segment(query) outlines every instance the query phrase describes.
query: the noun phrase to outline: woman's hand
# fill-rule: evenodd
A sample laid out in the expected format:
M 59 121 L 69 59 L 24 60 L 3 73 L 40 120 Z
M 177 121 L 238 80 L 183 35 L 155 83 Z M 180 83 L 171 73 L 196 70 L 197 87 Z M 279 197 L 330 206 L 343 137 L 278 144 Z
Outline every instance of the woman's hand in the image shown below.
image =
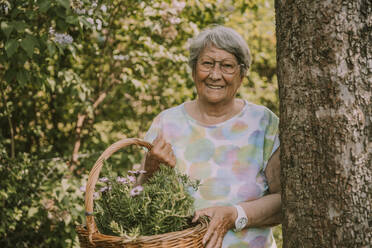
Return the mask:
M 208 248 L 217 248 L 221 247 L 224 237 L 228 230 L 234 228 L 237 215 L 236 209 L 232 206 L 219 206 L 213 207 L 203 209 L 196 211 L 193 220 L 195 222 L 202 216 L 209 216 L 210 221 L 207 232 L 204 236 L 203 240 L 203 244 Z
M 153 147 L 147 154 L 144 166 L 144 170 L 147 171 L 147 175 L 151 175 L 160 167 L 158 166 L 162 163 L 172 167 L 175 167 L 176 163 L 176 158 L 173 152 L 171 145 L 167 143 L 163 136 L 163 132 L 160 132 L 157 137 L 154 141 L 153 143 Z

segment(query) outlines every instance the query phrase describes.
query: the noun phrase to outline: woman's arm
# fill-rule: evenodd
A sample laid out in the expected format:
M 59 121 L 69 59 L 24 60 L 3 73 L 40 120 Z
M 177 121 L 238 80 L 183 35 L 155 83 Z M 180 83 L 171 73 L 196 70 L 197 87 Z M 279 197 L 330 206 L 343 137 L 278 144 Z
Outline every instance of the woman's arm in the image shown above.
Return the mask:
M 273 226 L 281 223 L 281 200 L 280 171 L 279 148 L 271 157 L 266 168 L 265 172 L 268 182 L 270 194 L 264 196 L 256 200 L 245 202 L 239 204 L 244 210 L 248 218 L 248 222 L 247 227 L 262 227 Z M 203 239 L 203 243 L 207 244 L 206 248 L 213 248 L 222 246 L 223 239 L 227 231 L 234 228 L 237 215 L 236 209 L 231 206 L 222 207 L 212 207 L 196 211 L 193 221 L 195 221 L 202 216 L 208 216 L 211 220 L 207 231 Z
M 146 171 L 146 173 L 139 176 L 136 185 L 140 185 L 145 182 L 148 178 L 152 176 L 154 172 L 158 170 L 161 163 L 175 168 L 176 162 L 176 158 L 173 152 L 171 145 L 167 143 L 163 136 L 161 131 L 156 138 L 153 143 L 153 147 L 147 154 L 142 164 L 141 169 Z
M 245 211 L 247 215 L 248 219 L 247 227 L 260 227 L 273 226 L 277 225 L 281 223 L 281 196 L 280 173 L 280 148 L 278 148 L 272 156 L 268 162 L 265 172 L 266 177 L 268 182 L 269 190 L 270 194 L 266 195 L 263 197 L 253 201 L 245 202 L 240 204 Z

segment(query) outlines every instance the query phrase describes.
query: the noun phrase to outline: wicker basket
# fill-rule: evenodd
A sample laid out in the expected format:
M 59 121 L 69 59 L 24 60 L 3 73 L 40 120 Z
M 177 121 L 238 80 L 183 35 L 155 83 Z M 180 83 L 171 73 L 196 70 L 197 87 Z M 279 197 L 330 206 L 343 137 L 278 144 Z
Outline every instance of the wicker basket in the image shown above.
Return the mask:
M 152 144 L 142 140 L 134 138 L 123 139 L 113 144 L 103 152 L 96 162 L 89 175 L 86 190 L 85 200 L 86 222 L 86 226 L 80 225 L 76 227 L 81 247 L 85 248 L 92 247 L 126 247 L 130 248 L 134 247 L 159 248 L 163 247 L 176 248 L 192 247 L 194 248 L 203 247 L 202 243 L 202 239 L 207 229 L 207 223 L 203 221 L 194 227 L 180 231 L 150 236 L 141 236 L 134 241 L 128 241 L 121 237 L 106 235 L 99 233 L 98 229 L 94 220 L 93 211 L 93 194 L 96 182 L 97 182 L 104 160 L 108 159 L 112 154 L 121 148 L 131 145 L 137 145 L 145 147 L 150 150 L 152 148 Z

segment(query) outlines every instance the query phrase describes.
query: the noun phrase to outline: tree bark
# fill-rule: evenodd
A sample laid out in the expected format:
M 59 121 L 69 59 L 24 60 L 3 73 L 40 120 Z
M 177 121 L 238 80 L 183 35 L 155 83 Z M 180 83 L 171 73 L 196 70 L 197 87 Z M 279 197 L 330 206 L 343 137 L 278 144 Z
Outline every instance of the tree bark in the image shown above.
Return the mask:
M 280 106 L 281 174 L 283 210 L 283 247 L 369 247 L 372 243 L 372 173 L 371 169 L 372 159 L 372 91 L 371 87 L 372 77 L 372 2 L 368 0 L 330 0 L 326 1 L 316 0 L 275 0 L 277 37 L 277 57 Z

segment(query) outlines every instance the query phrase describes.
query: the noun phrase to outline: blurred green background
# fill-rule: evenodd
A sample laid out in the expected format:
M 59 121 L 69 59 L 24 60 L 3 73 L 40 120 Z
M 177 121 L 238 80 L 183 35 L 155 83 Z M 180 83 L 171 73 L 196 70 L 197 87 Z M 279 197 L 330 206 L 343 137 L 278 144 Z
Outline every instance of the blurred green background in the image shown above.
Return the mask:
M 81 0 L 1 0 L 0 5 L 0 78 L 1 87 L 0 116 L 0 208 L 0 247 L 78 247 L 77 237 L 74 229 L 76 224 L 84 223 L 84 210 L 83 193 L 79 188 L 85 185 L 89 171 L 102 151 L 115 141 L 125 137 L 143 137 L 152 120 L 160 111 L 196 97 L 188 63 L 188 41 L 203 28 L 214 23 L 223 24 L 237 30 L 248 42 L 253 58 L 252 67 L 239 92 L 239 96 L 252 102 L 265 105 L 278 114 L 278 97 L 276 76 L 275 31 L 274 0 L 224 1 L 168 1 L 103 0 L 99 1 Z M 110 161 L 114 168 L 123 173 L 141 160 L 142 155 L 139 148 L 129 147 L 123 152 L 115 154 Z M 280 226 L 274 228 L 274 235 L 280 248 L 282 238 Z

